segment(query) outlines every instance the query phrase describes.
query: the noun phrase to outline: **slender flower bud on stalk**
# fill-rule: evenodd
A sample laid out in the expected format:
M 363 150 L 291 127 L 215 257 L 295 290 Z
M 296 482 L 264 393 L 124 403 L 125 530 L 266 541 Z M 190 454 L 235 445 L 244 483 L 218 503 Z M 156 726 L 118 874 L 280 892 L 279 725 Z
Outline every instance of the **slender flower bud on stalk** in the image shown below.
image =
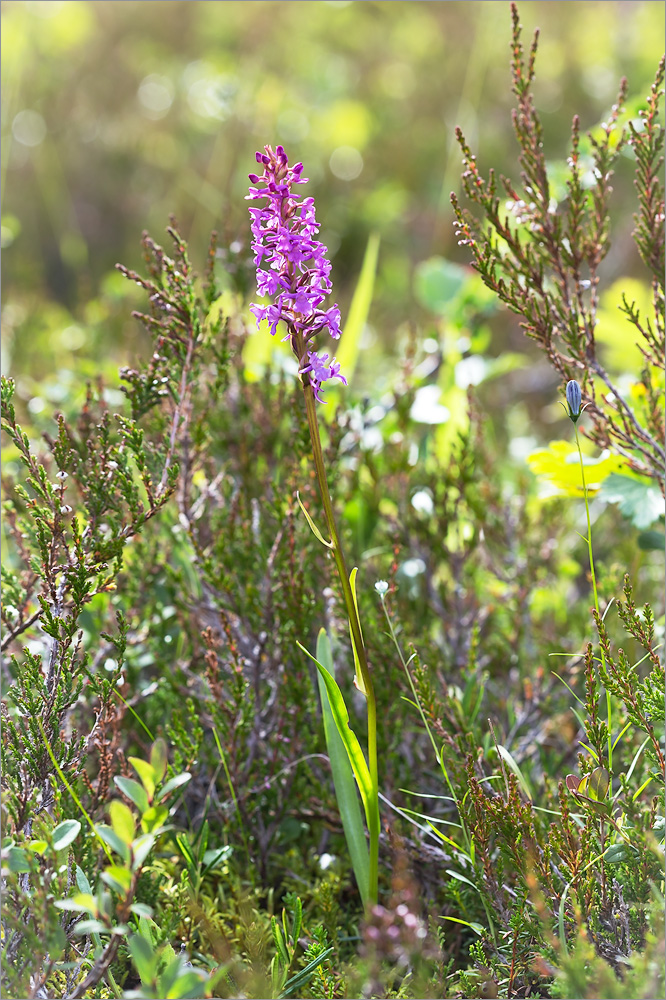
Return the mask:
M 288 331 L 285 340 L 289 340 L 299 365 L 299 374 L 307 376 L 316 399 L 324 403 L 320 394 L 323 383 L 334 377 L 347 384 L 334 357 L 329 363 L 329 354 L 320 355 L 313 349 L 315 336 L 325 329 L 335 339 L 340 338 L 340 312 L 337 305 L 325 308 L 325 301 L 332 289 L 326 246 L 314 238 L 320 227 L 315 219 L 314 198 L 301 198 L 292 192 L 293 185 L 307 183 L 307 178 L 302 177 L 302 162 L 290 168 L 284 148 L 279 144 L 275 150 L 265 145 L 265 153 L 256 152 L 256 160 L 263 168 L 263 175 L 249 174 L 251 185 L 247 201 L 268 198 L 268 204 L 262 208 L 250 207 L 258 293 L 274 298 L 270 305 L 252 304 L 250 308 L 259 324 L 264 319 L 269 322 L 271 335 L 275 335 L 279 321 L 284 322 Z
M 576 380 L 569 380 L 566 386 L 566 408 L 569 416 L 573 423 L 580 467 L 587 522 L 587 535 L 585 539 L 587 543 L 596 615 L 600 616 L 600 609 L 597 586 L 592 540 L 592 527 L 591 523 L 588 493 L 585 477 L 585 469 L 577 425 L 579 419 L 587 405 L 581 406 L 582 396 L 580 385 Z M 608 769 L 612 774 L 613 746 L 612 701 L 610 692 L 607 687 L 606 691 L 607 713 L 608 750 Z M 605 654 L 603 644 L 600 648 L 601 669 L 605 672 Z M 597 770 L 606 770 L 602 768 Z
M 577 422 L 581 414 L 581 406 L 582 396 L 580 386 L 576 380 L 571 380 L 567 383 L 566 390 L 566 397 L 569 415 L 574 424 Z

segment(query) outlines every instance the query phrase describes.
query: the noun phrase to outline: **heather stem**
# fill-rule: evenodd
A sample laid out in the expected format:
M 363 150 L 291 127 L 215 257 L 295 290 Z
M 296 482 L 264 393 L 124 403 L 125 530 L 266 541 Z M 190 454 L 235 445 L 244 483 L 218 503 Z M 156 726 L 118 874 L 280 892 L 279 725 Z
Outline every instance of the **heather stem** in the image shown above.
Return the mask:
M 317 418 L 315 398 L 310 384 L 304 384 L 304 390 L 306 409 L 316 472 L 336 566 L 342 589 L 354 643 L 357 652 L 362 681 L 366 691 L 368 731 L 368 765 L 375 799 L 371 806 L 368 822 L 370 842 L 369 902 L 376 903 L 378 894 L 378 855 L 380 824 L 378 797 L 377 726 L 376 700 L 357 613 L 343 551 L 336 525 L 327 479 Z

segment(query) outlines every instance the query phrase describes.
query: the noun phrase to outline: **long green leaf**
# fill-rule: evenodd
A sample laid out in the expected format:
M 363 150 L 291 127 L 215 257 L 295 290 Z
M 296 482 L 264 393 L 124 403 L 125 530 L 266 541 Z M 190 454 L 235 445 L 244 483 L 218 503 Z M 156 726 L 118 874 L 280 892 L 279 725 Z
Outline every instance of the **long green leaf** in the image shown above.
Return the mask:
M 290 956 L 289 956 L 283 934 L 275 916 L 271 916 L 271 929 L 278 954 L 285 968 L 288 968 L 290 963 Z
M 296 899 L 293 910 L 293 921 L 291 931 L 291 939 L 295 951 L 298 944 L 302 923 L 302 902 L 299 896 Z
M 457 880 L 465 883 L 469 885 L 478 892 L 478 887 L 469 879 L 465 876 L 451 869 L 446 869 L 446 873 L 452 877 Z
M 329 672 L 299 641 L 297 644 L 316 665 L 324 682 L 329 703 L 335 724 L 346 751 L 360 791 L 366 816 L 366 821 L 370 824 L 372 785 L 368 766 L 357 738 L 349 724 L 349 716 L 342 693 L 334 678 Z
M 470 927 L 477 935 L 482 936 L 484 930 L 483 925 L 473 922 L 451 916 L 441 915 L 443 919 Z
M 346 750 L 336 726 L 323 676 L 319 672 L 318 681 L 326 741 L 337 801 L 352 865 L 363 903 L 367 903 L 369 895 L 369 855 L 359 800 L 352 767 Z M 330 641 L 323 627 L 319 633 L 317 643 L 317 659 L 334 677 L 334 667 L 331 652 Z
M 285 998 L 307 983 L 318 966 L 328 959 L 333 952 L 333 947 L 330 947 L 316 957 L 290 979 L 288 980 L 280 994 L 280 998 Z
M 533 796 L 528 784 L 519 766 L 509 751 L 502 745 L 498 743 L 497 748 L 498 752 L 508 766 L 513 772 L 517 778 L 521 788 L 527 798 L 532 802 Z

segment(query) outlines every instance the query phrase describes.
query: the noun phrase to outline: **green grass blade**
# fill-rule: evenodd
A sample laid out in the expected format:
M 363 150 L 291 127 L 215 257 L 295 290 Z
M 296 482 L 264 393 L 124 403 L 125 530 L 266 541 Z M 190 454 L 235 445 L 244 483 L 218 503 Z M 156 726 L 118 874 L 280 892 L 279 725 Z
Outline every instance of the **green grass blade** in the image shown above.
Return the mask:
M 613 742 L 613 750 L 627 731 L 632 727 L 633 723 L 631 722 L 627 722 Z
M 465 883 L 469 885 L 478 893 L 478 889 L 477 885 L 465 876 L 451 869 L 445 869 L 446 873 L 452 877 L 457 880 Z
M 533 801 L 533 795 L 528 783 L 519 766 L 509 751 L 502 744 L 497 744 L 498 753 L 515 775 L 524 794 L 531 801 Z
M 99 841 L 109 861 L 113 864 L 113 858 L 106 844 L 99 833 L 97 827 L 81 803 L 76 793 L 65 777 L 56 759 L 50 744 L 46 736 L 42 721 L 38 717 L 37 722 L 45 747 L 53 765 L 60 779 L 95 835 Z
M 302 924 L 302 900 L 297 896 L 294 906 L 293 915 L 293 921 L 291 933 L 291 937 L 295 951 L 297 947 Z
M 274 941 L 279 957 L 280 957 L 285 968 L 288 968 L 290 961 L 290 957 L 288 953 L 283 934 L 275 916 L 271 916 L 271 928 Z
M 465 921 L 467 920 L 446 915 L 441 915 L 442 919 L 461 924 L 468 927 L 474 931 L 477 935 L 482 936 L 484 931 L 483 925 L 475 922 Z
M 305 985 L 309 980 L 318 966 L 328 959 L 334 951 L 333 947 L 329 947 L 296 974 L 292 978 L 288 980 L 280 994 L 280 998 L 285 998 L 289 996 L 296 990 Z
M 244 826 L 243 819 L 236 794 L 221 743 L 215 727 L 213 726 L 213 733 L 217 748 L 234 804 L 240 831 L 243 841 L 246 854 L 250 863 L 252 858 Z M 252 864 L 250 864 L 250 871 L 252 871 Z
M 134 709 L 125 699 L 116 688 L 112 688 L 113 692 L 130 712 L 145 731 L 152 743 L 156 742 L 154 736 Z
M 363 903 L 367 904 L 369 893 L 369 855 L 356 784 L 350 760 L 335 723 L 324 679 L 320 672 L 318 677 L 319 691 L 322 708 L 325 735 L 337 801 L 352 865 Z M 334 669 L 331 651 L 330 641 L 325 630 L 321 628 L 317 642 L 317 659 L 334 677 Z

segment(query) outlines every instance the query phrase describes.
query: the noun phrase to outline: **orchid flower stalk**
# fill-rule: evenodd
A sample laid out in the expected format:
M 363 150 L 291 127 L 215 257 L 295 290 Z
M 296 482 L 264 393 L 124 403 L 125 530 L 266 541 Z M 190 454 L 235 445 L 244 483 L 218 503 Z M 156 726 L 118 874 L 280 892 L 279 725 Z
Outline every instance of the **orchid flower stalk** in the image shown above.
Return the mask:
M 354 587 L 356 570 L 349 574 L 334 514 L 327 478 L 317 416 L 317 403 L 323 403 L 322 391 L 325 383 L 334 378 L 347 384 L 334 357 L 318 351 L 315 343 L 324 333 L 335 339 L 340 338 L 340 312 L 337 305 L 327 306 L 326 301 L 332 290 L 327 247 L 315 238 L 319 230 L 315 215 L 314 198 L 295 195 L 293 188 L 308 181 L 302 175 L 303 166 L 300 162 L 291 168 L 283 146 L 256 153 L 256 159 L 263 172 L 250 174 L 249 200 L 268 199 L 263 207 L 250 207 L 258 293 L 273 299 L 268 305 L 252 304 L 250 308 L 259 325 L 266 320 L 273 336 L 282 322 L 296 360 L 302 384 L 315 468 L 330 540 L 326 542 L 303 507 L 314 533 L 331 550 L 339 577 L 347 613 L 356 670 L 355 684 L 366 697 L 368 733 L 367 762 L 349 725 L 349 717 L 340 691 L 330 671 L 313 656 L 323 679 L 334 719 L 359 788 L 365 811 L 370 843 L 367 871 L 355 871 L 364 903 L 377 901 L 379 828 L 376 701 L 361 630 Z

